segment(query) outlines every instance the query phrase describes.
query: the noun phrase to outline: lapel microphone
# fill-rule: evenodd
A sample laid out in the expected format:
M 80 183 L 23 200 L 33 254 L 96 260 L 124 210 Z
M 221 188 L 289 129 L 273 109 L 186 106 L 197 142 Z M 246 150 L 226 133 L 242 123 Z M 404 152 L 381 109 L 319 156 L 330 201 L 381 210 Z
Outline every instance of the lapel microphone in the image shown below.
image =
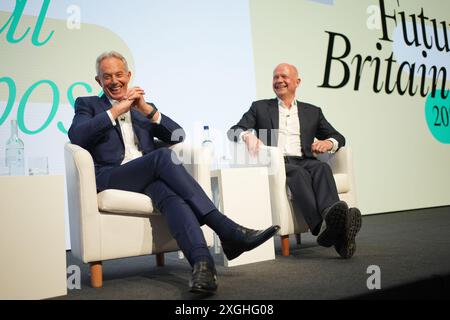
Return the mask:
M 123 114 L 122 116 L 120 116 L 119 120 L 123 122 L 127 119 L 126 118 Z

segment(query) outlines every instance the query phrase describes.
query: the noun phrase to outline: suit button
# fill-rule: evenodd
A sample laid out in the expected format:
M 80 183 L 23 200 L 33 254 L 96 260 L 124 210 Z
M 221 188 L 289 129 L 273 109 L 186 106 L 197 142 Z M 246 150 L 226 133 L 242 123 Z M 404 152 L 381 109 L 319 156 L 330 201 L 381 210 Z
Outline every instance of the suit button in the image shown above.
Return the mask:
M 121 154 L 121 157 L 124 157 L 124 154 Z

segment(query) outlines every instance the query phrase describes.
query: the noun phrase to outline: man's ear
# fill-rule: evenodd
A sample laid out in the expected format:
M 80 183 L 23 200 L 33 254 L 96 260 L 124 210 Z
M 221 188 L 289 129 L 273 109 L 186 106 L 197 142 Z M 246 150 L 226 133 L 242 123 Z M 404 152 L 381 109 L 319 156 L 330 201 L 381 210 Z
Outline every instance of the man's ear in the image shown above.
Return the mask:
M 297 87 L 299 87 L 301 83 L 301 79 L 299 77 L 297 80 Z
M 101 81 L 99 77 L 100 76 L 96 76 L 95 79 L 98 84 L 102 87 Z

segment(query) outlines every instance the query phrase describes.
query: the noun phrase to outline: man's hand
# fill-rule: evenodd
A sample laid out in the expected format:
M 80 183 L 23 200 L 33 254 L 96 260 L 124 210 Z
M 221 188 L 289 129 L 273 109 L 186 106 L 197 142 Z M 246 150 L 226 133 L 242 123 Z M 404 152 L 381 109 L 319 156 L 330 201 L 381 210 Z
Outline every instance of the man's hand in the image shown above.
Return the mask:
M 110 110 L 111 113 L 114 119 L 117 119 L 120 115 L 125 113 L 129 111 L 133 104 L 133 101 L 127 100 L 128 99 L 124 99 L 119 102 L 115 103 Z
M 151 112 L 151 107 L 147 105 L 144 98 L 145 92 L 142 88 L 138 87 L 133 87 L 129 89 L 125 98 L 128 100 L 133 102 L 133 106 L 135 106 L 139 111 L 143 112 L 143 113 L 149 109 L 150 109 Z
M 329 140 L 318 140 L 312 144 L 312 152 L 315 153 L 322 154 L 326 152 L 331 151 L 333 147 L 333 143 Z
M 120 115 L 125 113 L 129 111 L 133 106 L 140 106 L 140 108 L 145 108 L 144 104 L 147 105 L 145 102 L 144 97 L 145 92 L 141 88 L 137 87 L 133 87 L 127 91 L 127 93 L 122 100 L 114 104 L 110 110 L 112 115 L 114 119 L 117 119 Z M 148 106 L 150 110 L 147 114 L 151 112 L 152 108 Z
M 128 89 L 127 98 L 128 100 L 133 102 L 133 107 L 134 107 L 145 116 L 149 115 L 153 110 L 152 106 L 146 103 L 144 96 L 145 94 L 144 90 L 139 87 L 134 87 L 129 90 Z M 155 121 L 157 120 L 159 116 L 157 112 L 153 118 L 154 122 Z
M 256 156 L 258 153 L 261 145 L 263 145 L 265 144 L 254 135 L 255 134 L 250 133 L 246 133 L 243 137 L 243 139 L 246 144 L 246 146 L 251 156 Z

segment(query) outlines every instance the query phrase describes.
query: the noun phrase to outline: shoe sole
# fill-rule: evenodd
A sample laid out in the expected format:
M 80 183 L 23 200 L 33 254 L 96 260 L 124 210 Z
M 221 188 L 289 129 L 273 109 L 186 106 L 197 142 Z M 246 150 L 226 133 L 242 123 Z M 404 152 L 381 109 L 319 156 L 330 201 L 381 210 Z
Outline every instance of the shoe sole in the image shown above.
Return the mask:
M 354 254 L 356 250 L 356 244 L 355 239 L 357 234 L 360 230 L 362 226 L 362 217 L 359 209 L 355 208 L 350 208 L 348 217 L 345 236 L 342 242 L 335 247 L 337 251 L 341 257 L 346 259 L 351 258 Z
M 207 288 L 197 287 L 192 287 L 192 285 L 191 281 L 189 281 L 189 285 L 190 289 L 189 291 L 193 293 L 206 294 L 212 294 L 216 292 L 218 287 L 217 285 L 214 287 Z
M 204 294 L 214 294 L 217 290 L 217 286 L 215 289 L 211 289 L 197 288 L 191 288 L 190 291 L 191 293 Z
M 317 239 L 317 243 L 321 246 L 326 247 L 330 247 L 334 245 L 339 237 L 345 232 L 345 229 L 347 217 L 348 207 L 345 202 L 340 202 L 334 205 L 334 206 L 325 217 L 326 228 L 323 232 Z

